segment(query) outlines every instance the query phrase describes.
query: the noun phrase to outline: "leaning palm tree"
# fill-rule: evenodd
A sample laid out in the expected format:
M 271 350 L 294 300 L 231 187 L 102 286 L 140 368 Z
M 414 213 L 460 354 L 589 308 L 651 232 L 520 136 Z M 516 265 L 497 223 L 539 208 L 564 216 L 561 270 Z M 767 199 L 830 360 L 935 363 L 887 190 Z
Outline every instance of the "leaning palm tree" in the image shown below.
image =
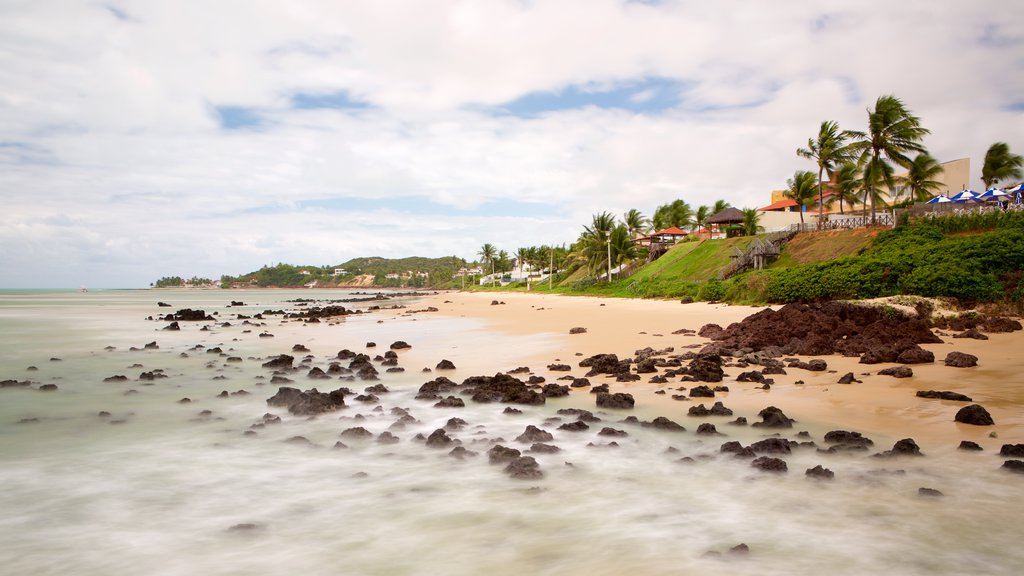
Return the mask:
M 859 167 L 854 162 L 845 162 L 839 166 L 835 173 L 835 184 L 833 190 L 834 198 L 839 201 L 839 206 L 840 214 L 844 214 L 844 202 L 852 208 L 859 199 L 859 193 L 862 187 Z
M 895 185 L 894 170 L 888 162 L 869 160 L 864 167 L 860 181 L 860 192 L 863 196 L 864 217 L 867 218 L 867 210 L 869 205 L 873 207 L 879 206 L 884 207 L 887 203 L 881 188 L 887 187 L 891 189 Z
M 921 153 L 915 157 L 910 166 L 906 175 L 894 178 L 895 183 L 909 193 L 910 200 L 920 202 L 927 201 L 933 196 L 934 192 L 942 188 L 943 183 L 933 179 L 943 172 L 943 168 L 935 158 L 926 153 Z
M 795 201 L 801 208 L 800 212 L 801 224 L 804 224 L 804 210 L 806 206 L 813 204 L 816 182 L 814 173 L 809 171 L 801 171 L 797 170 L 791 179 L 787 180 L 787 189 L 784 193 L 785 196 Z
M 647 230 L 648 224 L 646 217 L 637 209 L 631 209 L 623 215 L 623 223 L 626 227 L 630 237 L 633 238 Z
M 731 204 L 727 201 L 723 199 L 718 199 L 720 200 L 716 200 L 711 210 L 711 215 L 717 214 L 727 208 L 731 207 Z
M 686 228 L 692 226 L 693 210 L 686 202 L 681 199 L 676 199 L 673 202 L 659 206 L 656 210 L 652 220 L 655 229 L 659 230 L 674 226 L 681 228 Z
M 761 214 L 757 209 L 751 208 L 742 209 L 743 217 L 742 226 L 746 235 L 753 236 L 764 230 L 760 225 L 759 222 Z
M 1000 181 L 1019 180 L 1023 177 L 1022 168 L 1024 164 L 1024 157 L 1011 153 L 1008 144 L 1004 142 L 996 142 L 990 146 L 985 156 L 982 172 L 982 180 L 987 189 Z
M 855 140 L 850 146 L 850 151 L 858 155 L 866 176 L 865 181 L 868 185 L 868 196 L 871 202 L 871 220 L 874 224 L 875 211 L 876 187 L 883 182 L 889 189 L 893 190 L 892 169 L 885 170 L 890 162 L 903 167 L 909 167 L 911 163 L 908 152 L 922 153 L 926 151 L 920 140 L 931 131 L 922 127 L 919 118 L 911 114 L 900 99 L 892 95 L 883 95 L 877 99 L 874 110 L 868 109 L 868 132 L 849 132 L 850 137 Z
M 823 211 L 824 205 L 822 176 L 824 172 L 831 179 L 836 166 L 848 158 L 849 152 L 846 147 L 846 142 L 851 133 L 847 131 L 840 130 L 838 123 L 833 121 L 823 121 L 820 126 L 817 138 L 808 139 L 807 148 L 798 148 L 796 152 L 799 156 L 814 160 L 818 168 L 818 191 L 819 223 L 823 218 Z

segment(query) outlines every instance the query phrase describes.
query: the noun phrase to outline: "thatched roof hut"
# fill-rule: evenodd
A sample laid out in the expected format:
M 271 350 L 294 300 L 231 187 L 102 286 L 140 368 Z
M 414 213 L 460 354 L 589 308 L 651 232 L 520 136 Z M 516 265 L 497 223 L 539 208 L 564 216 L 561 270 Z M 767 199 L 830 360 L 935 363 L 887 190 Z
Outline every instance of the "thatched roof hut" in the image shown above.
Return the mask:
M 725 224 L 743 223 L 743 213 L 738 209 L 733 207 L 729 207 L 709 217 L 707 221 L 708 224 L 716 224 L 720 225 Z

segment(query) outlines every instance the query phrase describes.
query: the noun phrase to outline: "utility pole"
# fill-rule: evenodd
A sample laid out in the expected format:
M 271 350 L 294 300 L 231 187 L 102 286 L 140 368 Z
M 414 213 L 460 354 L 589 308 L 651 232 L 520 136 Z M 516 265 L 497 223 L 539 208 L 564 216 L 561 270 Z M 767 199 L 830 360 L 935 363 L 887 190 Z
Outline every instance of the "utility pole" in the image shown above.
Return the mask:
M 610 282 L 611 280 L 611 260 L 610 239 L 610 235 L 606 238 L 607 250 L 607 258 L 608 258 L 607 262 L 608 270 L 607 281 Z
M 549 270 L 549 290 L 553 289 L 553 247 L 549 252 L 550 259 Z

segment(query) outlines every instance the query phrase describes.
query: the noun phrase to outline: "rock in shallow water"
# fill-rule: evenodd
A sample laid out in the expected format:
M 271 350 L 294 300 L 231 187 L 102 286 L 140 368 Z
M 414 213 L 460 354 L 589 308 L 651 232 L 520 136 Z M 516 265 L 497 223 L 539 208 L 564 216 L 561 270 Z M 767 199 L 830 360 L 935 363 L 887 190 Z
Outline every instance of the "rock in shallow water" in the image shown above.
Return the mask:
M 973 404 L 962 408 L 955 414 L 955 421 L 961 423 L 982 426 L 994 425 L 994 421 L 988 411 L 980 405 Z

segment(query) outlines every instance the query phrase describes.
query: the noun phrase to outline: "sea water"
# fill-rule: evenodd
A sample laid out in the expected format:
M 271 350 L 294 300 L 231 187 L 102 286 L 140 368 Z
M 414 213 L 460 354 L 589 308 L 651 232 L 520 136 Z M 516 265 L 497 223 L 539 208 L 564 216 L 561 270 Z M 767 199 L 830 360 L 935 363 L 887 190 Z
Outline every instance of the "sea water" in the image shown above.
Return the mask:
M 925 458 L 886 460 L 856 455 L 823 455 L 805 448 L 786 456 L 788 474 L 765 474 L 717 449 L 731 438 L 747 444 L 768 435 L 764 430 L 727 426 L 728 417 L 695 419 L 641 400 L 631 412 L 598 411 L 585 388 L 509 416 L 502 405 L 467 402 L 464 408 L 441 409 L 414 397 L 420 384 L 440 374 L 420 372 L 446 357 L 458 366 L 453 379 L 511 369 L 542 352 L 558 334 L 511 335 L 494 332 L 479 320 L 422 313 L 402 316 L 377 311 L 317 324 L 286 323 L 269 315 L 263 327 L 244 326 L 233 315 L 297 307 L 287 299 L 351 297 L 338 291 L 104 291 L 0 294 L 0 379 L 31 380 L 31 386 L 0 388 L 0 574 L 589 574 L 705 574 L 719 572 L 771 574 L 1018 574 L 1024 563 L 1022 477 L 1001 471 L 995 455 L 933 449 Z M 306 367 L 326 367 L 340 349 L 382 354 L 395 339 L 414 346 L 399 354 L 404 373 L 380 373 L 389 391 L 375 404 L 347 400 L 348 408 L 316 417 L 296 416 L 265 403 L 277 390 L 261 361 L 301 344 L 311 351 Z M 561 453 L 535 454 L 545 477 L 516 481 L 488 462 L 486 451 L 496 443 L 527 450 L 513 440 L 530 423 L 552 432 Z M 394 423 L 393 407 L 406 407 L 418 422 L 397 431 L 398 444 L 343 440 L 348 448 L 333 448 L 343 430 L 359 425 L 378 435 Z M 443 426 L 452 416 L 469 424 L 448 434 L 478 455 L 461 461 L 413 439 Z M 145 318 L 189 307 L 218 313 L 217 322 L 182 322 L 181 332 L 160 331 L 166 324 Z M 558 431 L 557 409 L 567 407 L 593 409 L 602 420 L 583 432 Z M 618 422 L 630 413 L 644 420 L 665 414 L 690 430 L 673 433 Z M 296 387 L 328 390 L 344 385 L 360 392 L 373 382 L 307 381 L 303 370 L 289 376 Z M 810 481 L 802 472 L 819 463 L 837 472 L 833 481 Z M 692 432 L 703 421 L 712 422 L 730 437 L 700 438 Z M 345 306 L 400 305 L 416 310 L 414 297 Z M 604 425 L 628 432 L 623 439 L 596 435 Z M 920 498 L 919 487 L 940 488 L 943 498 Z M 140 373 L 158 368 L 168 377 L 141 381 Z M 260 426 L 266 412 L 281 416 L 281 423 Z M 727 552 L 741 542 L 751 549 L 746 555 Z M 126 382 L 103 382 L 112 375 L 125 375 Z M 826 428 L 809 430 L 818 443 Z M 57 391 L 39 391 L 42 384 L 57 384 Z M 217 345 L 224 355 L 205 351 Z

